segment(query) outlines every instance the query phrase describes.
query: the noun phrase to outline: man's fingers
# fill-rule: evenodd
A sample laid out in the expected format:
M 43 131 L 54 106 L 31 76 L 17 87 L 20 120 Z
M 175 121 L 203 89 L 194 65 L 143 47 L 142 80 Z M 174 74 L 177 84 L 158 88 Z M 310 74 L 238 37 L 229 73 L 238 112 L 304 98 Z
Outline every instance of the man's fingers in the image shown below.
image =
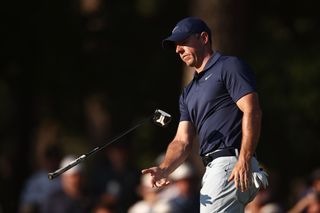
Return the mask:
M 240 178 L 239 182 L 240 184 L 239 183 L 240 186 L 239 187 L 241 191 L 242 192 L 246 191 L 247 187 L 246 182 L 243 178 L 244 177 Z
M 164 184 L 164 186 L 166 186 L 170 184 L 170 181 L 168 180 L 166 180 Z
M 232 181 L 234 178 L 234 173 L 232 172 L 228 180 L 228 181 Z
M 153 180 L 152 181 L 152 189 L 154 187 L 158 187 L 157 184 L 157 182 Z
M 250 181 L 250 180 L 247 175 L 247 173 L 245 173 L 241 175 L 240 173 L 239 180 L 240 184 L 240 188 L 242 192 L 246 191 L 249 187 L 251 182 Z
M 145 169 L 141 171 L 142 174 L 146 174 L 150 173 L 151 175 L 154 174 L 154 170 L 151 168 L 147 169 Z
M 246 184 L 244 179 L 242 176 L 241 181 L 241 191 L 244 192 L 246 188 Z
M 228 181 L 232 181 L 233 180 L 235 184 L 235 187 L 243 192 L 247 190 L 249 187 L 251 183 L 249 177 L 251 178 L 250 173 L 251 175 L 250 170 L 243 168 L 235 166 L 235 167 L 231 173 L 230 178 L 229 176 Z
M 235 186 L 238 190 L 239 186 L 240 183 L 238 182 L 240 181 L 238 176 L 235 176 L 234 179 Z
M 161 187 L 166 186 L 170 184 L 170 181 L 164 176 L 162 171 L 157 167 L 150 167 L 152 168 L 145 169 L 140 172 L 143 174 L 150 174 L 152 178 L 151 179 L 151 183 L 152 187 Z
M 140 172 L 143 174 L 151 173 L 149 171 L 149 170 L 150 169 L 145 169 Z
M 244 176 L 244 188 L 243 188 L 245 192 L 248 188 L 248 186 L 249 186 L 247 173 L 245 173 Z
M 155 181 L 153 185 L 153 186 L 158 187 L 162 187 L 166 186 L 170 184 L 170 181 L 166 179 L 162 179 L 158 181 Z

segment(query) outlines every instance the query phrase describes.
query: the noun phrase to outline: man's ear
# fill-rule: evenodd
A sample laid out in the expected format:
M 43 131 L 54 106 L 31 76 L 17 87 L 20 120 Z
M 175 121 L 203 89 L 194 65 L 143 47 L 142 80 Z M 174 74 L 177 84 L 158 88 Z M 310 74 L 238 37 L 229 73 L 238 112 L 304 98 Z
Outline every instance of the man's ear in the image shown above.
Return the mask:
M 209 41 L 209 36 L 207 32 L 202 32 L 200 35 L 201 41 L 205 44 L 207 44 Z

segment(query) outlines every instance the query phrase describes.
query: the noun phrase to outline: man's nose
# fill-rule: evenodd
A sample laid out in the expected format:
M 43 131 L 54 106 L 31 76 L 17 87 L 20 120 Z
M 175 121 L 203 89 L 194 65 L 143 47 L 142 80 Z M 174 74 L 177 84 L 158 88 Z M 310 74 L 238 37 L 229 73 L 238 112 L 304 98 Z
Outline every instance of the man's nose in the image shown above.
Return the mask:
M 183 50 L 184 49 L 180 46 L 182 45 L 177 44 L 176 47 L 176 53 L 181 53 Z

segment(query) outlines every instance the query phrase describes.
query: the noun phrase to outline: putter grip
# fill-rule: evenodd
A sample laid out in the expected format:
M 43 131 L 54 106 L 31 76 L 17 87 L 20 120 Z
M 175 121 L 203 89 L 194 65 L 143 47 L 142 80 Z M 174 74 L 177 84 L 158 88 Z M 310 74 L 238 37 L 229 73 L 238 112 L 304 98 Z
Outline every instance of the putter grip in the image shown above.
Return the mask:
M 66 166 L 55 171 L 51 173 L 48 173 L 48 179 L 52 180 L 53 179 L 57 177 L 68 170 L 75 166 L 81 162 L 86 158 L 86 155 L 83 155 L 81 156 L 73 161 L 72 161 Z

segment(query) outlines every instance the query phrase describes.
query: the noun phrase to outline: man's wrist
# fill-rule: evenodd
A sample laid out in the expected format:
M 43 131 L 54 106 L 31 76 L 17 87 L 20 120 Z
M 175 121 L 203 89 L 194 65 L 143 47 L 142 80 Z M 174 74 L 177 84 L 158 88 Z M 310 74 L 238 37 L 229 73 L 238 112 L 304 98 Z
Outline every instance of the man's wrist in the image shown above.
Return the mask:
M 240 153 L 239 158 L 239 160 L 247 162 L 250 162 L 253 156 L 253 154 L 249 153 Z
M 159 167 L 161 173 L 163 177 L 168 177 L 169 173 L 168 172 L 168 167 L 164 165 L 161 164 Z

